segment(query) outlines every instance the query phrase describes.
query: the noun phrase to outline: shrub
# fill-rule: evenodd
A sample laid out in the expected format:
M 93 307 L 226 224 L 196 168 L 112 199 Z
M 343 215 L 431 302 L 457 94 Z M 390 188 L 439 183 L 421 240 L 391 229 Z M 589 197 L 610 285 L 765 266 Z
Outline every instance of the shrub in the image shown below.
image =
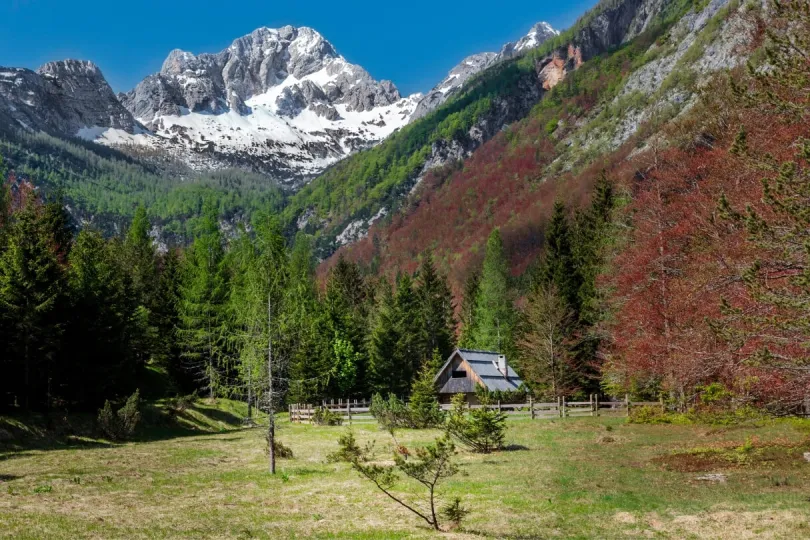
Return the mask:
M 274 442 L 275 456 L 282 459 L 291 459 L 294 457 L 292 449 L 286 446 L 280 441 L 277 438 Z M 265 434 L 266 447 L 266 451 L 269 455 L 269 434 Z
M 355 461 L 363 459 L 371 450 L 369 446 L 365 451 L 358 446 L 352 430 L 348 429 L 345 434 L 341 435 L 338 441 L 339 448 L 336 452 L 330 453 L 327 457 L 327 462 L 343 462 L 352 463 Z
M 102 432 L 111 440 L 125 440 L 132 436 L 139 422 L 141 417 L 139 409 L 140 405 L 139 390 L 136 390 L 127 400 L 124 406 L 114 413 L 111 404 L 109 400 L 105 401 L 104 407 L 100 409 L 97 418 L 97 422 Z
M 502 447 L 505 439 L 506 423 L 506 415 L 490 408 L 491 401 L 488 393 L 484 391 L 478 393 L 482 408 L 472 409 L 467 415 L 465 398 L 463 394 L 456 394 L 451 401 L 453 406 L 445 425 L 445 431 L 475 453 L 489 453 Z
M 628 423 L 635 424 L 673 424 L 673 415 L 669 414 L 661 409 L 659 406 L 639 406 L 631 408 L 628 420 Z
M 336 426 L 342 425 L 343 418 L 340 415 L 325 407 L 317 407 L 312 415 L 311 422 L 317 425 Z
M 411 413 L 407 405 L 394 394 L 390 394 L 387 400 L 382 397 L 379 393 L 373 394 L 369 411 L 377 421 L 381 428 L 393 434 L 393 430 L 401 428 L 412 427 Z
M 182 396 L 179 396 L 168 398 L 166 403 L 169 413 L 174 416 L 181 414 L 194 405 L 198 398 L 197 389 L 193 393 Z

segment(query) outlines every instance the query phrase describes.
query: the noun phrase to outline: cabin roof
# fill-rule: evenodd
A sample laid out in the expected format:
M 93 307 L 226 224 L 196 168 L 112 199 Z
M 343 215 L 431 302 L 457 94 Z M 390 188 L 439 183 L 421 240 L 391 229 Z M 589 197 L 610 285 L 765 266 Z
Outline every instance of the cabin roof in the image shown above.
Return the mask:
M 451 355 L 435 377 L 434 382 L 449 368 L 454 357 L 458 354 L 470 367 L 490 391 L 516 391 L 523 383 L 520 377 L 507 362 L 507 378 L 502 374 L 497 367 L 499 352 L 465 349 L 457 349 Z M 467 393 L 475 391 L 475 384 L 471 377 L 454 379 L 451 377 L 438 392 L 441 393 Z

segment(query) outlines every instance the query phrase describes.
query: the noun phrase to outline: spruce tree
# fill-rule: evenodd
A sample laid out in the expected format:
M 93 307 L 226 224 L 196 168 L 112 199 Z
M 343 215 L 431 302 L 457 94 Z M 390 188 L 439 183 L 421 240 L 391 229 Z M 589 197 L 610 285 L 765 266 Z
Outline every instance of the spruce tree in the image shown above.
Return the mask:
M 211 397 L 215 396 L 222 383 L 221 346 L 226 288 L 223 265 L 223 248 L 214 207 L 210 204 L 206 204 L 199 232 L 192 245 L 187 251 L 182 271 L 180 291 L 178 338 L 182 348 L 182 356 L 186 369 L 193 374 L 201 388 L 206 389 Z
M 136 209 L 134 217 L 124 241 L 124 255 L 131 278 L 133 290 L 137 303 L 151 310 L 154 309 L 154 295 L 157 290 L 158 275 L 157 270 L 157 255 L 149 234 L 150 225 L 145 208 L 140 206 Z
M 416 278 L 416 293 L 419 304 L 419 321 L 421 325 L 421 348 L 420 355 L 422 360 L 428 360 L 432 355 L 434 350 L 438 350 L 442 357 L 449 355 L 453 350 L 455 339 L 455 325 L 452 293 L 445 277 L 438 272 L 434 264 L 432 253 L 428 252 L 424 256 Z
M 480 273 L 474 270 L 467 278 L 465 282 L 461 307 L 461 333 L 459 339 L 459 346 L 469 348 L 475 346 L 476 323 L 475 314 L 480 282 Z
M 553 286 L 568 304 L 571 310 L 578 314 L 580 310 L 580 302 L 579 295 L 582 278 L 574 259 L 572 244 L 572 232 L 569 226 L 565 205 L 558 201 L 554 205 L 552 217 L 546 229 L 544 259 L 540 269 L 540 284 L 544 286 Z
M 369 387 L 372 392 L 387 395 L 392 392 L 396 393 L 398 385 L 391 375 L 395 372 L 397 361 L 397 345 L 398 341 L 397 326 L 397 306 L 390 283 L 383 279 L 377 293 L 378 300 L 374 311 L 368 345 L 369 363 Z
M 153 319 L 157 334 L 155 350 L 155 360 L 166 368 L 171 377 L 177 391 L 184 394 L 192 392 L 196 387 L 192 377 L 183 367 L 181 355 L 182 350 L 178 342 L 177 335 L 180 323 L 179 313 L 180 299 L 181 273 L 182 263 L 178 249 L 170 249 L 160 259 L 158 283 L 154 299 L 154 306 Z
M 13 359 L 3 379 L 21 381 L 12 390 L 18 399 L 19 405 L 26 409 L 47 409 L 50 404 L 51 380 L 56 359 L 61 347 L 63 330 L 70 315 L 67 310 L 66 284 L 64 269 L 55 250 L 55 241 L 50 225 L 43 220 L 42 210 L 34 197 L 30 197 L 23 208 L 17 212 L 8 227 L 7 244 L 0 257 L 0 311 L 6 331 L 4 352 Z
M 113 243 L 107 243 L 97 231 L 84 229 L 78 236 L 69 258 L 70 264 L 68 277 L 71 293 L 71 306 L 73 315 L 67 325 L 65 336 L 64 356 L 71 363 L 62 363 L 60 377 L 63 384 L 67 386 L 67 397 L 73 403 L 94 409 L 110 399 L 132 393 L 140 366 L 132 341 L 140 336 L 134 302 Z
M 356 384 L 355 393 L 367 393 L 365 386 L 367 376 L 365 347 L 366 337 L 368 288 L 358 266 L 341 256 L 335 266 L 330 272 L 327 281 L 324 303 L 326 320 L 329 331 L 328 335 L 333 337 L 333 341 L 338 338 L 349 342 L 353 351 L 358 354 Z M 333 394 L 339 390 L 334 386 L 330 390 Z M 328 347 L 334 351 L 334 342 Z
M 398 278 L 396 287 L 395 302 L 396 307 L 395 332 L 397 338 L 395 360 L 393 369 L 390 375 L 392 379 L 392 391 L 398 395 L 407 394 L 422 362 L 422 337 L 420 325 L 419 300 L 415 292 L 412 278 L 406 274 L 401 274 Z
M 476 304 L 475 317 L 475 336 L 473 341 L 476 347 L 480 349 L 495 351 L 505 350 L 511 342 L 511 337 L 514 318 L 514 313 L 509 286 L 509 277 L 508 266 L 499 229 L 495 228 L 488 239 L 486 254 L 484 261 Z

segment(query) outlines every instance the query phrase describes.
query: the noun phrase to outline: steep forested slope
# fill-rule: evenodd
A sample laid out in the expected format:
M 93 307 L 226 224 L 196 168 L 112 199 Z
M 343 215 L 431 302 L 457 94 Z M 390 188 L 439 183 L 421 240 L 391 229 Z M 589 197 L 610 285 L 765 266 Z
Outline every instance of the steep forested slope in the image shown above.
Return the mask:
M 459 290 L 470 269 L 481 261 L 483 242 L 493 227 L 501 227 L 506 249 L 514 272 L 519 273 L 535 258 L 543 242 L 543 230 L 556 198 L 578 207 L 603 168 L 619 162 L 648 143 L 660 127 L 692 106 L 697 87 L 717 70 L 739 64 L 744 59 L 756 27 L 737 3 L 720 0 L 707 3 L 665 3 L 640 35 L 614 49 L 589 58 L 543 96 L 524 119 L 507 127 L 481 146 L 464 162 L 454 161 L 426 173 L 423 183 L 401 203 L 401 208 L 371 227 L 369 236 L 339 252 L 395 274 L 398 269 L 413 270 L 419 254 L 426 248 L 432 248 Z M 587 45 L 587 32 L 574 30 L 560 37 L 564 40 L 575 34 Z M 592 13 L 578 25 L 587 29 Z M 577 40 L 568 48 L 577 50 Z M 356 197 L 351 203 L 362 204 Z
M 471 79 L 460 93 L 437 110 L 402 129 L 377 147 L 340 162 L 293 197 L 284 215 L 288 224 L 318 234 L 321 251 L 328 255 L 334 247 L 362 237 L 370 224 L 400 208 L 405 198 L 430 169 L 467 157 L 477 148 L 500 132 L 502 128 L 525 117 L 546 92 L 589 59 L 625 44 L 643 32 L 661 31 L 680 19 L 693 5 L 692 0 L 612 0 L 600 3 L 571 29 L 524 56 L 499 63 Z

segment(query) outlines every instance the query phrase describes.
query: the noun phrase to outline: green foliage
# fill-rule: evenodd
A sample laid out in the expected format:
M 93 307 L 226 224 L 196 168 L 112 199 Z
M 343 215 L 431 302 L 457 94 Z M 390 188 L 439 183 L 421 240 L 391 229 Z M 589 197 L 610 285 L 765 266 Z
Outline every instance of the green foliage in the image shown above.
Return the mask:
M 152 220 L 160 224 L 167 233 L 176 235 L 182 240 L 193 238 L 193 232 L 206 200 L 212 201 L 218 212 L 224 215 L 249 217 L 260 211 L 280 211 L 285 198 L 281 189 L 262 175 L 236 170 L 225 170 L 196 175 L 182 169 L 160 172 L 136 159 L 100 145 L 76 140 L 67 141 L 42 133 L 15 132 L 11 134 L 0 129 L 0 152 L 19 176 L 28 178 L 48 194 L 60 190 L 72 206 L 86 215 L 92 215 L 105 233 L 111 234 L 140 208 L 146 208 Z
M 101 430 L 109 439 L 118 441 L 129 439 L 133 434 L 141 418 L 140 411 L 140 399 L 139 392 L 137 389 L 127 400 L 125 404 L 117 412 L 113 413 L 112 405 L 109 400 L 105 401 L 104 407 L 99 410 L 97 421 L 98 425 Z
M 291 448 L 290 448 L 277 439 L 274 440 L 275 457 L 282 459 L 294 459 L 294 454 Z M 267 447 L 267 452 L 269 455 L 269 438 L 268 434 L 265 434 L 265 443 Z
M 508 266 L 499 229 L 495 228 L 491 233 L 487 243 L 487 248 L 482 271 L 481 278 L 476 297 L 474 320 L 475 320 L 475 334 L 471 340 L 476 348 L 494 351 L 502 351 L 505 346 L 510 343 L 514 320 Z
M 341 415 L 325 407 L 316 407 L 311 418 L 311 422 L 316 425 L 327 426 L 337 426 L 342 425 L 343 420 Z
M 434 380 L 436 373 L 435 362 L 426 362 L 414 383 L 408 406 L 412 427 L 421 429 L 422 428 L 438 427 L 444 421 L 444 415 L 441 409 L 437 398 Z
M 348 395 L 355 386 L 357 381 L 357 374 L 360 357 L 359 353 L 355 351 L 351 342 L 336 335 L 333 344 L 335 360 L 333 375 L 338 389 L 342 395 Z
M 179 320 L 178 337 L 181 343 L 184 368 L 195 377 L 203 387 L 208 389 L 210 396 L 215 396 L 219 388 L 224 386 L 223 345 L 221 341 L 224 322 L 226 294 L 226 276 L 224 270 L 224 253 L 215 208 L 209 203 L 205 210 L 205 216 L 195 241 L 187 252 L 181 273 L 179 292 Z
M 506 424 L 506 415 L 490 407 L 491 401 L 487 391 L 477 393 L 481 407 L 470 409 L 468 413 L 464 394 L 456 394 L 452 399 L 452 408 L 446 420 L 445 427 L 447 434 L 460 442 L 472 451 L 478 453 L 490 453 L 501 448 L 505 440 Z
M 460 526 L 460 525 L 463 520 L 470 512 L 469 510 L 461 505 L 461 497 L 454 497 L 453 500 L 442 509 L 441 514 L 456 527 Z
M 331 463 L 343 462 L 350 463 L 357 461 L 362 461 L 370 451 L 367 447 L 366 451 L 358 446 L 354 433 L 351 429 L 347 429 L 345 433 L 340 436 L 338 440 L 338 450 L 327 455 L 327 461 Z
M 372 398 L 369 412 L 377 421 L 381 429 L 385 430 L 392 434 L 397 429 L 414 427 L 413 426 L 410 410 L 406 404 L 394 394 L 389 394 L 388 399 L 383 398 L 381 394 L 375 393 Z
M 371 461 L 372 444 L 361 450 L 355 442 L 353 435 L 349 433 L 339 439 L 340 448 L 333 456 L 337 459 L 346 459 L 359 474 L 374 483 L 376 487 L 390 498 L 423 520 L 437 531 L 440 527 L 436 505 L 437 487 L 447 479 L 456 475 L 459 471 L 458 466 L 452 461 L 456 452 L 453 443 L 446 437 L 437 439 L 431 444 L 417 449 L 413 452 L 403 447 L 403 451 L 393 454 L 394 465 L 382 465 Z M 427 501 L 424 508 L 409 502 L 402 496 L 395 493 L 393 489 L 400 480 L 399 473 L 427 489 Z M 451 516 L 460 519 L 465 515 L 458 501 L 449 504 Z

